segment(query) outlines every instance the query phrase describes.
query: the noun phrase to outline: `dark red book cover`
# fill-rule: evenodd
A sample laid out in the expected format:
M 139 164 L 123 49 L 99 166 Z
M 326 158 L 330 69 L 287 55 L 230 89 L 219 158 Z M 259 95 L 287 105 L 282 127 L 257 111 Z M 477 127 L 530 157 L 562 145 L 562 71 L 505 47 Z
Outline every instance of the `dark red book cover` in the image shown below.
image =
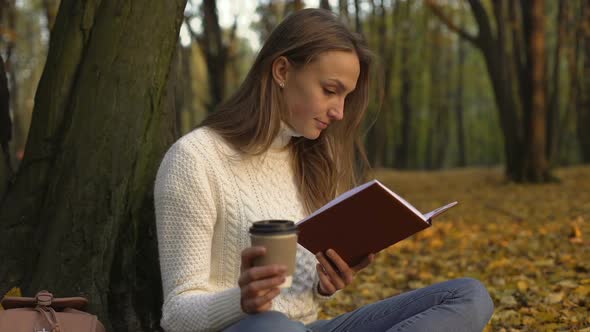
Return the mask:
M 328 249 L 333 249 L 351 266 L 358 264 L 369 254 L 378 252 L 418 232 L 431 226 L 431 219 L 458 203 L 454 202 L 426 214 L 421 213 L 401 197 L 390 190 L 377 180 L 373 180 L 341 195 L 305 219 L 296 224 L 299 230 L 298 243 L 313 253 L 324 252 Z

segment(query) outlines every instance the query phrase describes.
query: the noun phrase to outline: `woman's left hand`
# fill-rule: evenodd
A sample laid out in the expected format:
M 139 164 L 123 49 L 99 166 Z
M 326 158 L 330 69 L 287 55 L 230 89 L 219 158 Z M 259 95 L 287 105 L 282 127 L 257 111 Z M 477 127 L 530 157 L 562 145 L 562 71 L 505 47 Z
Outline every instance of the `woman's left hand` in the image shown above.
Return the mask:
M 316 267 L 319 277 L 319 293 L 326 296 L 330 295 L 352 283 L 357 272 L 368 266 L 374 259 L 375 254 L 370 254 L 366 257 L 358 265 L 351 267 L 332 249 L 327 249 L 326 254 L 322 253 L 315 254 L 319 262 Z

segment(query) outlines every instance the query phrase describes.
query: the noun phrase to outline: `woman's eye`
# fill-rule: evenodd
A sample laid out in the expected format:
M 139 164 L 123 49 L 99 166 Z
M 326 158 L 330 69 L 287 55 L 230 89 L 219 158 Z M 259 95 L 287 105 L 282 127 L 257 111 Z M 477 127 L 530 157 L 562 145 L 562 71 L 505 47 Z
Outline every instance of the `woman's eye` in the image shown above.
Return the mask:
M 327 95 L 331 95 L 335 94 L 335 91 L 333 91 L 325 88 L 323 89 L 325 94 Z

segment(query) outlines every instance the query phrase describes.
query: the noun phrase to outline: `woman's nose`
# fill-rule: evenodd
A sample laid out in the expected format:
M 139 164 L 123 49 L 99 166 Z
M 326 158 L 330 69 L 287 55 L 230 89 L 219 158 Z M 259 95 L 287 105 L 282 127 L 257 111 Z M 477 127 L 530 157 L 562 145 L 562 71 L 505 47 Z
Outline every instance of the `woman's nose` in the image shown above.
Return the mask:
M 341 106 L 338 107 L 330 108 L 328 112 L 328 117 L 332 120 L 338 121 L 343 119 L 343 107 L 339 107 Z

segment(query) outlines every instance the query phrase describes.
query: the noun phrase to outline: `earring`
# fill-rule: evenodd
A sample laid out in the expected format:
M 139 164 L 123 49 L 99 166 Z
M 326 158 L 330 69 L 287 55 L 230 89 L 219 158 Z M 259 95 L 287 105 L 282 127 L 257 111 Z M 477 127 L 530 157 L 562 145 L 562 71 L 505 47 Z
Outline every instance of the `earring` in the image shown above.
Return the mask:
M 281 88 L 284 88 L 284 84 L 285 86 L 284 82 L 280 82 L 279 85 Z

